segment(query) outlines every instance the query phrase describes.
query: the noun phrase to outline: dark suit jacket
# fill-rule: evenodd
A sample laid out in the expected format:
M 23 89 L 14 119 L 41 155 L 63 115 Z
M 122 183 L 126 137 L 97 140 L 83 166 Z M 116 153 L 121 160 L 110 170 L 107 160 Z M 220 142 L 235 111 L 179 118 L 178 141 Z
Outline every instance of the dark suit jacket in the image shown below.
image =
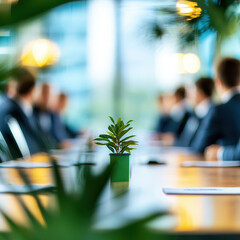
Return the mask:
M 238 144 L 234 146 L 227 146 L 223 148 L 223 152 L 222 159 L 224 161 L 231 161 L 236 160 L 240 161 L 240 139 L 238 143 Z
M 201 127 L 203 120 L 206 116 L 206 115 L 203 117 L 198 117 L 194 111 L 189 118 L 182 132 L 178 138 L 176 140 L 175 145 L 178 146 L 187 147 L 191 147 L 193 143 L 196 136 L 201 128 Z M 210 109 L 215 105 L 211 102 L 210 101 L 208 113 L 210 110 Z
M 182 118 L 179 122 L 176 122 L 175 133 L 176 137 L 178 138 L 182 133 L 186 125 L 186 124 L 191 116 L 192 116 L 192 113 L 188 110 L 186 109 L 184 114 Z
M 59 142 L 61 142 L 67 139 L 71 138 L 71 137 L 68 133 L 65 125 L 63 121 L 62 120 L 61 116 L 57 113 L 54 113 L 53 116 L 53 129 L 55 136 L 56 140 Z
M 18 158 L 23 157 L 11 132 L 9 128 L 7 123 L 10 118 L 16 119 L 19 125 L 25 138 L 29 148 L 30 154 L 36 154 L 34 153 L 44 152 L 48 150 L 49 145 L 47 140 L 39 125 L 34 117 L 28 118 L 22 110 L 16 101 L 11 99 L 7 99 L 1 106 L 0 111 L 0 129 L 9 147 L 11 153 L 14 159 Z
M 59 143 L 59 142 L 56 136 L 56 132 L 59 130 L 54 127 L 54 113 L 52 111 L 48 110 L 42 110 L 39 106 L 35 105 L 33 109 L 34 116 L 35 116 L 37 120 L 39 125 L 40 125 L 42 130 L 48 138 L 51 143 L 55 146 Z M 50 124 L 49 129 L 45 129 L 44 126 L 42 126 L 40 121 L 42 113 L 43 114 L 44 114 L 49 118 L 49 122 Z
M 171 132 L 171 133 L 175 132 L 175 122 L 174 124 L 173 120 L 170 115 L 162 114 L 159 118 L 157 123 L 156 132 L 159 133 L 167 133 Z
M 236 145 L 239 139 L 240 135 L 240 94 L 237 93 L 226 103 L 215 106 L 211 109 L 205 119 L 204 119 L 192 145 L 194 151 L 199 153 L 203 153 L 206 147 L 213 144 L 219 144 L 223 146 Z
M 177 120 L 172 117 L 169 115 L 164 115 L 159 118 L 157 127 L 156 132 L 159 133 L 173 133 L 178 138 L 181 134 L 188 120 L 192 114 L 189 110 L 185 109 L 184 110 L 183 116 L 182 118 Z
M 198 116 L 192 115 L 188 120 L 182 132 L 178 138 L 176 140 L 174 144 L 176 146 L 186 147 L 190 147 L 193 140 L 199 128 L 201 121 L 202 120 L 197 117 Z
M 41 125 L 40 118 L 41 120 L 41 115 L 44 114 L 49 118 L 49 122 L 50 124 L 49 129 L 45 130 L 43 126 L 42 127 L 43 130 L 53 144 L 57 145 L 57 143 L 60 143 L 65 140 L 71 138 L 75 138 L 78 134 L 76 133 L 67 126 L 62 120 L 61 116 L 57 113 L 54 112 L 50 110 L 42 110 L 38 105 L 34 106 L 34 115 L 35 115 L 37 119 L 39 124 Z

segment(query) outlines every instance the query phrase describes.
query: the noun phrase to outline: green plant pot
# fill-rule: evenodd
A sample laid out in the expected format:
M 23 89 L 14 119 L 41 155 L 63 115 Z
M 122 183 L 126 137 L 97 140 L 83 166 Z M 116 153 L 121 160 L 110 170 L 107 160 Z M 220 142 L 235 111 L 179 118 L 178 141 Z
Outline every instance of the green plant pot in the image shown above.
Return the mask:
M 113 168 L 113 170 L 111 176 L 111 181 L 114 182 L 129 182 L 129 162 L 130 154 L 110 154 L 110 163 Z

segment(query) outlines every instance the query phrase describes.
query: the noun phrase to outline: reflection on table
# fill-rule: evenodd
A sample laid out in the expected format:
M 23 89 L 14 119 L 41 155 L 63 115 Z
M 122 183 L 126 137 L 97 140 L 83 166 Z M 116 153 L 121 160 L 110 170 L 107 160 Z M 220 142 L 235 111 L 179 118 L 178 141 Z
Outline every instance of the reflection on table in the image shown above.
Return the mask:
M 171 215 L 167 218 L 155 221 L 148 226 L 158 231 L 163 229 L 168 232 L 192 232 L 196 233 L 203 232 L 240 232 L 240 196 L 171 196 L 165 195 L 162 191 L 162 187 L 231 187 L 240 186 L 240 173 L 239 168 L 183 168 L 179 165 L 184 161 L 202 160 L 201 157 L 191 154 L 187 149 L 167 148 L 163 148 L 159 146 L 149 146 L 146 148 L 141 148 L 132 155 L 131 168 L 131 176 L 129 184 L 108 184 L 101 199 L 97 217 L 96 228 L 104 229 L 115 228 L 122 225 L 129 219 L 139 217 L 143 215 L 156 210 L 169 211 Z M 107 152 L 98 151 L 92 155 L 97 164 L 95 166 L 67 167 L 61 169 L 64 180 L 65 188 L 70 191 L 75 188 L 77 172 L 86 167 L 90 168 L 96 173 L 100 172 L 108 162 L 109 157 Z M 17 201 L 17 197 L 10 194 L 1 194 L 0 203 L 0 207 L 20 222 L 26 223 L 26 217 Z M 54 184 L 52 176 L 51 168 L 23 169 L 33 184 Z M 11 168 L 0 168 L 1 183 L 18 184 L 23 184 L 17 169 Z M 41 215 L 32 197 L 27 195 L 21 195 L 27 205 L 40 221 L 42 220 Z M 41 199 L 46 207 L 54 207 L 55 203 L 53 194 L 48 193 L 40 196 Z M 41 162 L 45 162 L 49 160 L 46 155 L 40 154 L 33 157 L 25 161 Z M 167 163 L 165 165 L 159 164 L 149 165 L 146 159 L 154 158 L 159 157 Z M 6 224 L 0 219 L 0 230 L 6 229 Z M 68 158 L 68 153 L 61 153 L 61 159 Z M 116 200 L 115 196 L 127 191 L 127 193 Z

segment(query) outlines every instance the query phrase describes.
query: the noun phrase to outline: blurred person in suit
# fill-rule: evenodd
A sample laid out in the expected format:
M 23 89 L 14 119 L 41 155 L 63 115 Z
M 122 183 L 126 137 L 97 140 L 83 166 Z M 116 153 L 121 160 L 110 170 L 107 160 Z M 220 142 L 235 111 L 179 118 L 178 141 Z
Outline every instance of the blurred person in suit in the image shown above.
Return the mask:
M 191 115 L 191 111 L 187 102 L 186 96 L 187 96 L 185 87 L 183 86 L 179 86 L 175 91 L 173 97 L 173 106 L 171 110 L 169 123 L 168 125 L 168 129 L 169 127 L 170 131 L 162 134 L 159 134 L 158 137 L 161 141 L 162 140 L 164 145 L 173 145 L 176 138 L 178 138 L 181 134 L 188 120 Z
M 214 82 L 212 78 L 206 77 L 204 77 L 199 79 L 195 82 L 193 90 L 191 96 L 192 94 L 193 99 L 192 99 L 194 107 L 194 110 L 192 114 L 189 118 L 182 132 L 175 142 L 174 146 L 190 147 L 194 140 L 194 138 L 201 127 L 202 122 L 204 118 L 205 118 L 213 104 L 212 96 L 214 91 Z
M 17 80 L 13 78 L 11 78 L 7 80 L 5 91 L 6 96 L 10 98 L 14 98 L 17 94 Z
M 17 80 L 12 77 L 11 77 L 7 79 L 6 82 L 4 90 L 5 91 L 1 94 L 0 99 L 0 104 L 4 102 L 6 98 L 14 98 L 16 96 Z
M 175 103 L 171 111 L 171 115 L 173 119 L 174 131 L 176 137 L 179 137 L 183 130 L 186 124 L 186 123 L 191 115 L 191 111 L 188 104 L 187 99 L 187 94 L 186 89 L 184 86 L 180 86 L 180 87 L 176 89 L 175 94 L 174 92 Z
M 14 118 L 18 123 L 28 146 L 31 155 L 33 154 L 47 151 L 51 147 L 51 143 L 48 142 L 43 131 L 41 129 L 33 113 L 33 105 L 35 90 L 36 78 L 25 68 L 19 67 L 14 70 L 13 77 L 17 79 L 16 96 L 12 98 L 6 98 L 0 109 L 0 130 L 6 141 L 9 147 L 11 154 L 15 160 L 17 158 L 23 157 L 20 150 L 18 145 L 9 127 L 8 123 L 9 119 Z
M 240 136 L 240 110 L 239 112 L 240 104 L 240 95 L 239 91 L 240 75 L 240 63 L 237 59 L 231 58 L 224 58 L 217 64 L 215 81 L 216 89 L 219 94 L 221 98 L 222 103 L 215 106 L 211 109 L 206 117 L 203 122 L 201 128 L 196 136 L 194 140 L 193 147 L 194 150 L 199 153 L 204 153 L 207 147 L 213 145 L 211 148 L 215 154 L 216 160 L 218 155 L 222 155 L 218 157 L 221 158 L 223 154 L 220 146 L 232 146 L 237 144 Z M 210 149 L 206 150 L 206 157 L 208 158 Z
M 240 138 L 237 144 L 237 145 L 222 146 L 218 145 L 212 145 L 207 148 L 205 152 L 205 159 L 208 161 L 240 161 Z
M 47 84 L 48 83 L 43 83 L 40 87 L 39 92 L 39 94 L 33 108 L 34 114 L 43 130 L 48 136 L 51 141 L 55 141 L 56 144 L 59 143 L 56 134 L 54 126 L 54 114 L 50 107 L 51 85 Z
M 159 116 L 156 129 L 156 133 L 160 134 L 165 133 L 169 133 L 174 131 L 171 114 L 171 109 L 173 105 L 173 96 L 165 94 L 166 95 L 160 94 L 157 100 L 159 112 L 160 112 L 160 116 Z
M 72 138 L 72 135 L 68 134 L 68 131 L 63 122 L 60 116 L 65 109 L 67 104 L 67 96 L 62 93 L 58 94 L 55 98 L 55 105 L 54 110 L 50 108 L 51 87 L 49 84 L 45 83 L 41 86 L 38 98 L 34 107 L 34 114 L 37 118 L 42 128 L 51 141 L 55 142 L 57 147 L 63 149 L 70 148 L 71 145 L 68 139 Z
M 63 117 L 63 115 L 67 107 L 68 103 L 68 97 L 65 93 L 61 92 L 62 93 L 59 93 L 55 99 L 55 103 L 53 106 L 53 110 L 54 114 L 53 118 L 54 128 L 55 133 L 58 140 L 59 141 L 63 143 L 63 147 L 70 147 L 71 145 L 69 141 L 67 140 L 75 138 L 81 133 L 76 132 L 69 127 L 66 123 Z

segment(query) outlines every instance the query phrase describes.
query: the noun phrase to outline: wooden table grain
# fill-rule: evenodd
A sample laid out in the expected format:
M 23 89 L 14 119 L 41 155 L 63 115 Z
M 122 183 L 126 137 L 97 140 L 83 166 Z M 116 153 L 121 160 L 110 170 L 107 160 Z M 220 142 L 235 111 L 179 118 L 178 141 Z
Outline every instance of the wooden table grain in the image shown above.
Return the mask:
M 163 151 L 156 151 L 154 154 L 163 158 L 168 163 L 165 165 L 151 165 L 145 164 L 138 160 L 141 156 L 143 152 L 139 152 L 134 155 L 131 166 L 131 175 L 129 184 L 112 185 L 109 183 L 105 192 L 101 200 L 103 206 L 99 213 L 100 219 L 103 213 L 111 215 L 111 211 L 112 197 L 117 188 L 128 188 L 128 194 L 127 201 L 124 202 L 126 212 L 135 207 L 136 212 L 152 206 L 166 206 L 170 212 L 169 218 L 163 219 L 158 223 L 157 221 L 150 226 L 154 231 L 163 230 L 175 233 L 240 233 L 240 196 L 183 196 L 167 195 L 162 192 L 162 187 L 240 187 L 240 168 L 184 168 L 180 166 L 180 162 L 191 160 L 203 160 L 200 156 L 193 155 L 187 152 L 172 148 L 168 148 Z M 0 208 L 4 210 L 21 223 L 26 217 L 17 201 L 16 196 L 9 194 L 0 194 Z M 53 184 L 53 179 L 50 167 L 40 169 L 24 169 L 33 184 Z M 0 169 L 1 182 L 5 182 L 11 184 L 23 184 L 16 169 L 5 168 Z M 71 189 L 76 173 L 76 167 L 61 168 L 64 179 L 65 187 Z M 34 200 L 31 196 L 23 195 L 23 199 L 34 214 L 42 221 L 41 215 Z M 45 206 L 54 206 L 55 202 L 54 197 L 50 195 L 41 195 L 40 197 Z M 43 155 L 38 155 L 29 161 L 47 161 L 47 158 Z M 6 225 L 0 217 L 0 230 L 6 229 Z M 150 156 L 153 153 L 147 152 L 145 154 Z M 98 168 L 98 166 L 92 166 L 93 170 Z M 104 159 L 108 160 L 108 154 Z

